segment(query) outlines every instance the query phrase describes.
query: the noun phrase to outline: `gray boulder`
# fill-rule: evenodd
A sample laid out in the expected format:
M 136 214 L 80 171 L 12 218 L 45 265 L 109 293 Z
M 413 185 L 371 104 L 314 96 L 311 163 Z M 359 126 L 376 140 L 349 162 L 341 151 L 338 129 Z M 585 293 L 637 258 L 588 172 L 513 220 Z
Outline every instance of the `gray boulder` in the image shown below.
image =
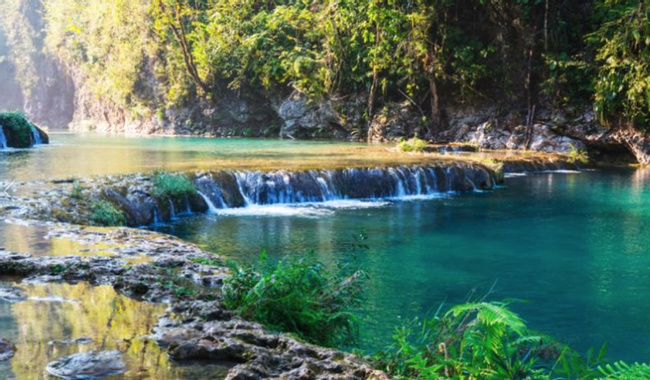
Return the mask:
M 123 361 L 121 353 L 116 350 L 109 351 L 95 352 L 93 351 L 75 354 L 55 360 L 47 365 L 46 371 L 55 376 L 68 379 L 79 379 L 98 378 L 114 374 L 125 372 L 126 366 Z

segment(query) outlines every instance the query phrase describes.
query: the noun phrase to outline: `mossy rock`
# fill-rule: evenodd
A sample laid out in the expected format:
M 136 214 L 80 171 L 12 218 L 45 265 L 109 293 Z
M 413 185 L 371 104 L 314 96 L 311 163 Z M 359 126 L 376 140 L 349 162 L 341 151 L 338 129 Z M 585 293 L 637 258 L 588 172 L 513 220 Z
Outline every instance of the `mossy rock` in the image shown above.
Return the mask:
M 25 116 L 21 113 L 15 112 L 0 112 L 0 127 L 6 139 L 6 143 L 7 147 L 16 148 L 27 148 L 31 147 L 38 142 L 47 144 L 50 141 L 48 135 L 43 131 L 27 120 Z

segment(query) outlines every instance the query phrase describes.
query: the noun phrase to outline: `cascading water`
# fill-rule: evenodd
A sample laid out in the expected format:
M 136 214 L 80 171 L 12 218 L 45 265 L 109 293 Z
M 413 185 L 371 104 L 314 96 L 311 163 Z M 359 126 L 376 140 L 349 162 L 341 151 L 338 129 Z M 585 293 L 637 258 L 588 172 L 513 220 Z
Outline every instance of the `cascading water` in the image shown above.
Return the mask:
M 7 140 L 5 135 L 4 134 L 3 128 L 0 124 L 0 149 L 4 149 L 7 148 Z
M 220 209 L 256 205 L 293 204 L 355 199 L 362 200 L 372 200 L 389 199 L 413 196 L 426 196 L 440 193 L 484 190 L 493 188 L 495 181 L 493 174 L 484 166 L 458 163 L 427 166 L 403 166 L 391 168 L 352 168 L 337 170 L 315 170 L 295 172 L 281 170 L 272 172 L 233 172 L 223 171 L 211 173 L 200 173 L 194 180 L 197 190 L 208 206 L 211 212 L 216 213 Z
M 44 143 L 43 142 L 40 133 L 34 126 L 31 126 L 31 133 L 34 146 L 35 145 Z

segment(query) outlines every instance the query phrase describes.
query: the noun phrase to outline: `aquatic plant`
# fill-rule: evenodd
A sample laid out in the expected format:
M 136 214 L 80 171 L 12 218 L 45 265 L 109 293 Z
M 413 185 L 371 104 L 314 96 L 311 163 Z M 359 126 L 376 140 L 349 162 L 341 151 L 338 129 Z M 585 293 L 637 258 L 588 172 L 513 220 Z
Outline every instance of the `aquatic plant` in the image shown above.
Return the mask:
M 401 138 L 397 146 L 397 149 L 403 152 L 423 152 L 427 146 L 427 141 L 420 139 L 416 136 L 408 140 Z
M 90 219 L 91 223 L 95 225 L 106 226 L 120 226 L 126 224 L 125 216 L 111 203 L 103 199 L 94 199 L 90 202 L 89 207 L 92 212 Z
M 157 198 L 181 199 L 193 195 L 196 191 L 192 183 L 186 176 L 179 174 L 175 174 L 163 172 L 155 172 L 153 179 L 153 183 L 152 194 Z
M 332 270 L 316 259 L 314 254 L 287 257 L 275 265 L 266 264 L 266 254 L 262 253 L 259 267 L 232 265 L 233 276 L 225 282 L 223 289 L 223 302 L 226 307 L 235 311 L 243 317 L 255 320 L 273 329 L 293 333 L 306 341 L 331 347 L 354 343 L 358 337 L 358 319 L 350 311 L 360 303 L 361 282 L 365 275 L 362 271 L 357 271 L 347 275 L 341 270 Z

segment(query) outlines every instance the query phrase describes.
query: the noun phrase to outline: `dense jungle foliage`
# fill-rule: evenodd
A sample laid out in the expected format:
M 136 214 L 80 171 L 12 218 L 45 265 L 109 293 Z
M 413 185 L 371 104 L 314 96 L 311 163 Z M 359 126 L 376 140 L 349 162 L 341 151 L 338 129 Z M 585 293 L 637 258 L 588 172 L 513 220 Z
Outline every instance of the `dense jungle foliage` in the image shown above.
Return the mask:
M 647 64 L 650 53 L 650 26 L 647 1 L 619 0 L 158 0 L 41 0 L 44 7 L 46 47 L 34 46 L 29 37 L 40 32 L 32 28 L 23 28 L 25 36 L 16 36 L 18 28 L 8 27 L 7 39 L 15 42 L 14 61 L 20 62 L 44 49 L 70 67 L 80 68 L 97 95 L 138 113 L 149 113 L 201 99 L 217 102 L 227 89 L 267 96 L 285 96 L 295 90 L 308 95 L 313 99 L 339 99 L 351 95 L 363 95 L 368 120 L 382 103 L 395 100 L 412 102 L 426 117 L 426 121 L 433 130 L 440 124 L 442 105 L 500 99 L 520 104 L 532 114 L 536 107 L 591 102 L 605 125 L 633 125 L 644 130 L 650 122 L 650 72 Z M 22 3 L 38 4 L 39 0 L 7 0 L 1 12 L 6 25 L 29 21 L 19 14 Z M 33 66 L 19 64 L 19 78 L 28 92 L 34 81 Z

